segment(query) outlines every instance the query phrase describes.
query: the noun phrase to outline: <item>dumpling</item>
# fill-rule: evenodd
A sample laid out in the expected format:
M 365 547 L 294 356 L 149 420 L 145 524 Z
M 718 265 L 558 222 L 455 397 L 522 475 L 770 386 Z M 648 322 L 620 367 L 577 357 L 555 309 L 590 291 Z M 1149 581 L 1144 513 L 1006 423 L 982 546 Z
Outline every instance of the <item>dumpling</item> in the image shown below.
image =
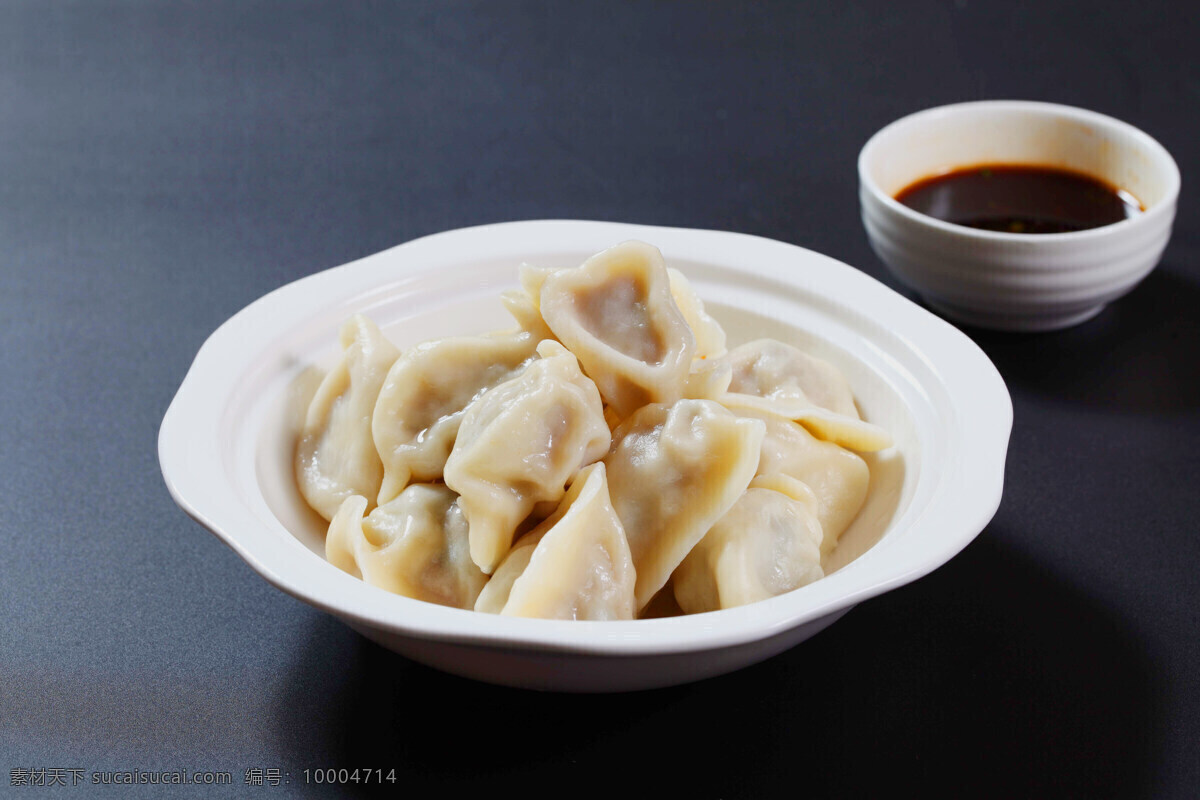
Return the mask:
M 689 372 L 684 391 L 684 397 L 691 399 L 707 399 L 718 400 L 727 393 L 732 377 L 732 371 L 729 365 L 718 359 L 695 359 Z
M 508 600 L 513 585 L 527 567 L 541 537 L 545 532 L 545 528 L 537 528 L 522 536 L 515 542 L 509 552 L 491 576 L 475 603 L 474 610 L 478 612 L 500 614 Z
M 540 309 L 540 292 L 545 279 L 558 269 L 539 267 L 528 264 L 522 264 L 519 269 L 520 289 L 506 291 L 501 293 L 501 301 L 523 330 L 530 332 L 538 341 L 555 338 L 542 317 Z
M 893 437 L 883 428 L 861 420 L 848 383 L 837 367 L 777 340 L 761 339 L 732 349 L 721 361 L 732 369 L 732 376 L 727 393 L 718 399 L 727 406 L 754 407 L 786 417 L 801 424 L 817 437 L 860 452 L 871 452 L 891 447 Z
M 555 513 L 519 541 L 492 578 L 504 580 L 482 605 L 491 607 L 506 593 L 500 613 L 504 615 L 553 619 L 584 619 L 591 620 L 634 619 L 635 574 L 628 543 L 622 526 L 610 502 L 604 463 L 595 463 L 580 471 Z M 509 582 L 509 576 L 518 570 L 519 574 Z
M 382 504 L 396 497 L 410 481 L 426 482 L 441 479 L 444 465 L 451 451 L 466 406 L 482 392 L 512 377 L 536 357 L 536 341 L 531 333 L 521 332 L 480 336 L 458 337 L 427 342 L 402 354 L 391 367 L 379 393 L 372 417 L 373 439 L 383 465 L 383 478 L 377 501 Z
M 733 373 L 729 391 L 775 400 L 798 399 L 847 417 L 860 418 L 849 384 L 839 370 L 828 362 L 810 355 L 786 343 L 772 339 L 760 339 L 740 346 L 729 352 L 724 359 L 732 368 Z
M 732 408 L 753 408 L 797 422 L 817 438 L 859 452 L 874 452 L 888 448 L 893 444 L 893 439 L 885 429 L 860 419 L 842 415 L 811 404 L 807 401 L 795 398 L 774 399 L 727 392 L 717 398 L 722 405 Z
M 554 271 L 545 277 L 540 290 L 540 313 L 556 338 L 577 356 L 585 372 L 595 381 L 602 397 L 622 418 L 647 403 L 670 403 L 682 398 L 696 346 L 694 335 L 672 297 L 669 278 L 661 253 L 649 244 L 629 241 L 592 256 L 578 268 Z
M 339 335 L 344 355 L 323 380 L 309 406 L 296 453 L 295 468 L 298 486 L 307 503 L 329 521 L 344 500 L 351 495 L 365 496 L 374 505 L 382 481 L 383 467 L 372 437 L 371 418 L 379 392 L 389 369 L 401 352 L 386 339 L 372 321 L 356 314 L 344 324 Z
M 672 572 L 712 525 L 731 508 L 755 474 L 765 430 L 763 421 L 739 417 L 712 401 L 683 399 L 671 405 L 657 404 L 646 406 L 621 423 L 613 435 L 613 447 L 605 459 L 612 504 L 626 531 L 637 576 L 636 598 L 639 611 L 667 581 Z
M 870 481 L 869 466 L 860 456 L 831 442 L 816 438 L 800 425 L 770 412 L 750 407 L 733 405 L 729 408 L 739 416 L 762 420 L 766 426 L 758 468 L 758 475 L 782 474 L 801 481 L 814 492 L 818 506 L 817 512 L 824 534 L 821 550 L 823 555 L 832 551 L 841 535 L 857 515 L 867 496 Z
M 326 540 L 326 557 L 332 564 L 370 584 L 410 598 L 466 609 L 473 607 L 488 577 L 470 559 L 467 523 L 452 491 L 441 485 L 414 484 L 405 489 L 397 498 L 376 508 L 364 519 L 367 500 L 355 495 L 344 501 L 330 525 Z
M 672 297 L 695 337 L 696 347 L 693 355 L 694 359 L 712 359 L 726 354 L 726 334 L 714 318 L 707 314 L 703 303 L 693 290 L 689 282 L 682 272 L 677 269 L 668 267 L 667 270 Z
M 597 386 L 580 371 L 578 360 L 557 342 L 545 340 L 536 348 L 541 357 L 531 363 L 519 375 L 483 393 L 466 408 L 456 441 L 444 468 L 445 483 L 461 496 L 459 501 L 469 523 L 471 556 L 484 572 L 491 574 L 508 551 L 516 528 L 540 502 L 561 500 L 569 480 L 584 466 L 600 459 L 608 449 L 610 436 Z
M 502 303 L 513 317 L 521 330 L 529 333 L 537 341 L 554 338 L 553 334 L 543 320 L 536 306 L 525 292 L 518 290 L 511 290 L 501 293 L 501 299 Z
M 548 513 L 528 531 L 518 537 L 505 557 L 496 569 L 476 602 L 475 611 L 500 614 L 508 600 L 513 585 L 527 567 L 540 540 L 553 525 L 566 514 L 570 504 L 568 500 L 580 477 L 590 466 L 580 471 L 561 501 L 553 504 L 541 503 L 537 505 L 553 505 Z M 533 517 L 537 516 L 538 510 L 535 506 Z M 529 517 L 524 524 L 529 525 Z
M 714 318 L 706 313 L 703 303 L 695 293 L 684 275 L 677 269 L 667 268 L 672 296 L 693 333 L 696 345 L 682 397 L 696 399 L 717 399 L 729 389 L 732 379 L 732 366 L 720 357 L 726 354 L 726 334 Z
M 713 526 L 676 569 L 672 578 L 675 598 L 685 613 L 698 613 L 743 605 L 776 596 L 808 584 L 823 577 L 820 548 L 823 533 L 817 515 L 815 495 L 804 484 L 786 476 L 774 475 L 756 477 L 730 510 Z

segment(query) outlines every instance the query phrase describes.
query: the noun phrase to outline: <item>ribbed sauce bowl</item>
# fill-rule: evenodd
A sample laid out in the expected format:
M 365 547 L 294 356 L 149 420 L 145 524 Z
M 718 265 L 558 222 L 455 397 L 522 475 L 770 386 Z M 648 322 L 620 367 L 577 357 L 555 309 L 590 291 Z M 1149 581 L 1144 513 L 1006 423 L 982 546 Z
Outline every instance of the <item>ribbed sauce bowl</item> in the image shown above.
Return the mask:
M 1124 122 L 1090 111 L 1061 105 L 1021 101 L 982 101 L 938 107 L 909 115 L 880 130 L 863 146 L 858 162 L 862 219 L 873 250 L 899 279 L 922 295 L 929 305 L 950 319 L 981 327 L 1006 330 L 1043 331 L 1068 327 L 1093 317 L 1109 303 L 1130 291 L 1157 265 L 1170 237 L 1181 182 L 1178 167 L 1168 151 L 1149 135 Z M 919 180 L 948 171 L 984 164 L 1016 164 L 1065 168 L 1085 173 L 1132 194 L 1143 206 L 1144 212 L 1111 225 L 1067 233 L 1029 234 L 989 231 L 957 225 L 917 212 L 894 199 L 898 192 Z

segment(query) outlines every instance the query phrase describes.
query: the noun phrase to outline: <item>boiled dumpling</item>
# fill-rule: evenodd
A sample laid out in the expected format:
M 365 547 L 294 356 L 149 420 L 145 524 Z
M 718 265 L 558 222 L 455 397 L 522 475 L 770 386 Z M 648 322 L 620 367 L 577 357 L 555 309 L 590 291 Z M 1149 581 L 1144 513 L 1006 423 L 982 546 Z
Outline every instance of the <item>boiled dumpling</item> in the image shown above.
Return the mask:
M 501 293 L 501 301 L 516 320 L 521 329 L 531 333 L 538 341 L 555 338 L 542 317 L 540 307 L 540 292 L 545 279 L 558 269 L 554 268 L 537 267 L 529 264 L 522 264 L 518 270 L 520 289 L 510 290 Z
M 553 334 L 543 320 L 536 306 L 527 294 L 519 290 L 511 290 L 501 293 L 501 300 L 503 304 L 516 321 L 520 329 L 530 334 L 537 341 L 554 338 Z
M 743 605 L 791 591 L 823 577 L 820 548 L 822 537 L 815 496 L 804 484 L 785 476 L 773 475 L 756 477 L 730 510 L 715 524 L 675 570 L 672 580 L 676 600 L 686 613 L 698 613 Z
M 855 417 L 845 416 L 814 405 L 806 400 L 795 398 L 766 398 L 728 392 L 716 398 L 724 405 L 731 408 L 752 408 L 797 422 L 812 434 L 818 438 L 858 452 L 875 452 L 891 446 L 893 442 L 891 435 L 883 428 Z
M 340 331 L 341 359 L 325 377 L 309 406 L 297 449 L 295 468 L 298 486 L 307 503 L 327 520 L 334 516 L 344 499 L 352 495 L 365 496 L 373 507 L 382 481 L 383 467 L 372 437 L 371 417 L 381 387 L 389 369 L 400 353 L 368 318 L 357 314 L 347 321 Z
M 667 268 L 670 288 L 672 297 L 695 337 L 696 348 L 692 356 L 696 359 L 712 359 L 726 354 L 726 334 L 713 317 L 706 313 L 704 304 L 695 293 L 685 275 L 676 268 Z
M 546 340 L 537 347 L 540 358 L 529 364 L 521 374 L 483 393 L 467 407 L 455 443 L 444 468 L 445 483 L 461 495 L 460 502 L 469 522 L 471 555 L 477 565 L 490 574 L 508 552 L 516 528 L 540 502 L 561 500 L 570 479 L 584 466 L 603 457 L 611 441 L 599 394 L 593 382 L 581 373 L 577 359 L 557 342 Z
M 810 355 L 786 343 L 772 339 L 761 339 L 740 346 L 730 351 L 723 360 L 732 367 L 733 373 L 729 391 L 774 400 L 799 399 L 841 415 L 858 419 L 859 415 L 849 384 L 839 370 L 828 362 Z
M 683 396 L 696 344 L 692 332 L 672 297 L 669 278 L 660 251 L 642 242 L 626 242 L 593 256 L 577 268 L 554 271 L 545 276 L 540 293 L 540 313 L 556 338 L 577 356 L 585 372 L 595 381 L 602 396 L 623 418 L 647 403 L 671 403 Z
M 691 399 L 702 399 L 719 400 L 727 393 L 732 377 L 732 371 L 729 365 L 718 359 L 695 359 L 689 372 L 684 391 L 684 397 Z
M 345 500 L 330 525 L 326 540 L 326 558 L 336 566 L 370 584 L 407 597 L 470 610 L 488 578 L 470 558 L 467 523 L 452 491 L 441 485 L 414 484 L 405 489 L 397 498 L 376 508 L 364 519 L 367 502 L 363 497 L 353 496 Z
M 604 463 L 595 463 L 581 470 L 554 514 L 520 540 L 493 576 L 504 581 L 482 605 L 491 606 L 505 594 L 502 615 L 555 619 L 586 619 L 590 620 L 633 619 L 635 574 L 627 539 L 610 501 Z M 509 576 L 518 569 L 520 574 L 509 582 Z
M 493 573 L 481 592 L 474 606 L 474 611 L 495 614 L 500 614 L 508 600 L 513 585 L 528 565 L 540 539 L 545 532 L 545 528 L 538 528 L 522 536 L 515 542 L 507 555 Z
M 402 354 L 388 372 L 375 405 L 372 421 L 374 442 L 385 470 L 377 502 L 383 504 L 397 496 L 410 481 L 426 482 L 441 479 L 444 465 L 452 449 L 465 408 L 479 394 L 519 373 L 535 356 L 536 341 L 530 333 L 521 332 L 442 339 L 421 344 Z
M 766 425 L 759 420 L 739 418 L 713 401 L 683 399 L 671 405 L 657 404 L 646 406 L 621 423 L 613 435 L 613 447 L 605 459 L 612 502 L 627 535 L 637 575 L 636 596 L 639 611 L 664 584 L 689 551 L 734 503 L 755 475 Z
M 839 538 L 858 513 L 866 498 L 870 481 L 869 468 L 865 461 L 856 454 L 833 443 L 816 438 L 800 425 L 770 412 L 744 406 L 733 405 L 729 408 L 739 416 L 762 420 L 766 427 L 757 474 L 784 474 L 802 482 L 814 492 L 818 503 L 818 515 L 824 534 L 821 550 L 825 555 L 833 550 Z
M 719 398 L 726 405 L 751 406 L 783 416 L 800 423 L 817 437 L 857 451 L 870 452 L 883 449 L 892 445 L 892 438 L 883 428 L 861 420 L 848 383 L 839 370 L 831 364 L 777 340 L 760 339 L 735 348 L 721 360 L 733 370 L 727 396 Z
M 716 399 L 729 390 L 733 375 L 732 366 L 722 358 L 726 353 L 726 334 L 714 318 L 706 313 L 703 303 L 695 293 L 684 275 L 677 269 L 667 268 L 672 296 L 693 333 L 696 345 L 683 393 L 683 397 L 694 399 Z
M 574 482 L 562 500 L 555 504 L 541 503 L 537 505 L 553 505 L 549 512 L 527 532 L 518 537 L 503 560 L 495 570 L 476 603 L 475 610 L 480 612 L 500 614 L 508 600 L 513 585 L 524 571 L 531 559 L 537 545 L 548 530 L 565 515 L 570 505 L 568 500 L 575 486 Z M 579 474 L 590 468 L 586 466 Z M 577 473 L 575 481 L 579 480 Z M 529 524 L 528 518 L 524 524 Z

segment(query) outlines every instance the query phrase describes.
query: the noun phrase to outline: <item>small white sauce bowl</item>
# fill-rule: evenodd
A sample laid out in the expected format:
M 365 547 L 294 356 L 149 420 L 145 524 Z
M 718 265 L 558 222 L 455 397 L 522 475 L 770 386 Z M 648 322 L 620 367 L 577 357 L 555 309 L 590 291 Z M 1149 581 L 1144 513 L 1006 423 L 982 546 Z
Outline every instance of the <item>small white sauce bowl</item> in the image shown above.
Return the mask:
M 858 163 L 862 217 L 872 248 L 893 273 L 946 317 L 980 327 L 1020 331 L 1043 331 L 1069 327 L 1095 316 L 1110 302 L 1127 293 L 1156 266 L 1169 240 L 1180 186 L 1179 168 L 1165 148 L 1146 133 L 1111 117 L 1063 105 L 1021 101 L 981 101 L 937 107 L 906 116 L 879 131 L 863 146 Z M 1144 207 L 1144 213 L 1110 225 L 1071 233 L 1025 234 L 988 231 L 952 224 L 912 210 L 894 199 L 900 191 L 923 178 L 970 166 L 1001 163 L 1061 167 L 1089 174 L 1132 194 Z

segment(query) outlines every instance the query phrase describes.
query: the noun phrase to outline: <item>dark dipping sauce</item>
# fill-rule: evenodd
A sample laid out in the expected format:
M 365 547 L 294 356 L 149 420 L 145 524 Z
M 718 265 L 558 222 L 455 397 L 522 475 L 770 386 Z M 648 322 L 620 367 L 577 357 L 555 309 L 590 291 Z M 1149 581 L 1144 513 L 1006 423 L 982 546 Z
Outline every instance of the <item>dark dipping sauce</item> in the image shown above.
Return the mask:
M 1143 212 L 1142 204 L 1130 194 L 1086 174 L 1055 167 L 1028 165 L 994 164 L 964 168 L 920 180 L 899 192 L 895 199 L 915 211 L 954 224 L 993 231 L 1027 234 L 1065 233 L 1099 227 L 1124 220 Z

